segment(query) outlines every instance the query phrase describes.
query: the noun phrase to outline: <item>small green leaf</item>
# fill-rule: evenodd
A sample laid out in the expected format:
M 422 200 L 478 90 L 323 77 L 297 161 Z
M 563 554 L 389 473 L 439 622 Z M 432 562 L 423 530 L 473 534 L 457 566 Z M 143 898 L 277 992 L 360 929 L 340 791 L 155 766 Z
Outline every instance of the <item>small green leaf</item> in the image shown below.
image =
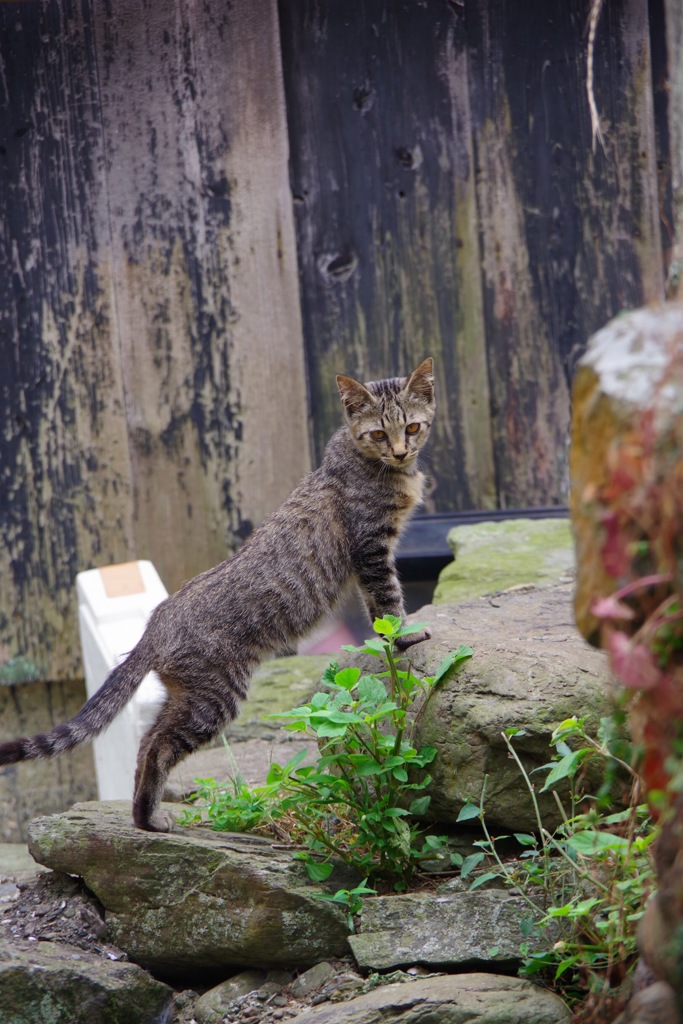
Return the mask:
M 592 856 L 609 851 L 627 852 L 630 845 L 629 840 L 625 837 L 606 832 L 585 829 L 574 834 L 565 841 L 565 845 L 578 854 L 585 856 Z
M 556 981 L 570 968 L 581 959 L 580 954 L 575 954 L 560 962 L 557 968 L 554 976 Z
M 398 629 L 394 634 L 396 637 L 400 637 L 420 632 L 429 628 L 428 623 L 417 623 L 415 624 L 410 624 Z
M 353 766 L 356 773 L 359 777 L 367 777 L 380 774 L 383 770 L 383 766 L 369 755 L 350 755 L 349 759 Z
M 472 891 L 484 884 L 500 877 L 496 872 L 486 872 L 484 874 L 477 876 L 469 886 L 469 891 Z
M 355 667 L 347 667 L 337 672 L 334 677 L 334 684 L 339 687 L 349 691 L 353 689 L 357 682 L 361 674 L 360 669 Z
M 325 738 L 339 738 L 344 736 L 347 730 L 347 726 L 328 722 L 323 722 L 319 725 L 315 726 L 315 731 L 318 737 Z
M 329 862 L 320 862 L 309 860 L 306 863 L 306 868 L 310 879 L 314 882 L 318 882 L 325 881 L 332 873 L 334 865 Z
M 365 702 L 369 702 L 377 706 L 387 703 L 387 692 L 384 683 L 375 676 L 363 676 L 358 683 L 357 694 L 359 701 Z
M 521 845 L 526 846 L 535 846 L 537 842 L 536 836 L 530 834 L 518 833 L 514 833 L 514 837 Z
M 400 628 L 401 623 L 400 619 L 395 616 L 385 616 L 387 617 L 374 619 L 373 627 L 374 631 L 381 635 L 394 637 Z
M 426 813 L 431 801 L 431 796 L 422 796 L 422 797 L 414 799 L 409 806 L 409 814 L 416 816 L 420 816 Z
M 582 748 L 563 757 L 554 766 L 549 773 L 543 786 L 541 792 L 545 792 L 561 781 L 574 775 L 578 769 L 585 756 L 591 752 L 590 748 Z
M 320 682 L 324 685 L 330 685 L 334 683 L 334 677 L 339 670 L 339 666 L 335 661 L 331 661 L 324 671 Z
M 460 823 L 478 818 L 482 813 L 482 809 L 477 805 L 473 803 L 466 803 L 461 809 L 456 820 L 456 823 Z
M 464 860 L 461 869 L 461 876 L 464 880 L 485 858 L 485 853 L 475 853 L 467 856 Z
M 466 660 L 472 657 L 474 653 L 472 648 L 464 645 L 460 645 L 457 650 L 446 655 L 440 664 L 432 681 L 432 685 L 435 686 L 445 678 L 450 673 L 459 667 Z

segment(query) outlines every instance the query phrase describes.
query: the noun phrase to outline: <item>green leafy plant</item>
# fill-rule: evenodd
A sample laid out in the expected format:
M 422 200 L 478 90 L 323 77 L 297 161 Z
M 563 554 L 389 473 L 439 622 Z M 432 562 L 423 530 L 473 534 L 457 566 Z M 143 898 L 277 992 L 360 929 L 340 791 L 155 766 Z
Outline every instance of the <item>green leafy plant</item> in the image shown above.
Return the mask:
M 205 805 L 202 812 L 217 829 L 277 825 L 304 848 L 294 854 L 305 862 L 312 881 L 324 881 L 332 872 L 335 859 L 345 862 L 367 878 L 388 879 L 398 891 L 406 888 L 420 864 L 445 853 L 445 837 L 426 835 L 416 819 L 429 808 L 430 797 L 423 792 L 432 780 L 426 770 L 437 753 L 432 746 L 417 748 L 411 743 L 409 711 L 419 695 L 425 696 L 474 653 L 465 645 L 444 658 L 435 675 L 418 679 L 413 673 L 406 656 L 397 654 L 396 640 L 423 629 L 425 625 L 403 626 L 398 618 L 389 616 L 374 621 L 375 636 L 360 647 L 346 647 L 349 652 L 372 656 L 378 660 L 378 673 L 362 675 L 360 668 L 331 665 L 323 676 L 323 688 L 307 703 L 288 712 L 267 717 L 282 720 L 288 730 L 305 733 L 316 740 L 320 753 L 314 765 L 302 765 L 303 752 L 283 767 L 272 764 L 264 787 L 248 788 L 240 781 L 223 790 L 202 779 L 199 791 Z
M 536 833 L 515 833 L 513 837 L 521 850 L 513 860 L 501 853 L 502 842 L 511 836 L 493 836 L 487 825 L 485 812 L 486 782 L 479 803 L 468 803 L 462 808 L 458 821 L 479 821 L 485 836 L 475 844 L 481 848 L 481 860 L 492 861 L 491 868 L 475 876 L 472 888 L 499 877 L 527 902 L 531 914 L 522 922 L 524 974 L 543 972 L 571 999 L 595 1001 L 605 1001 L 624 978 L 636 961 L 636 926 L 655 881 L 650 849 L 655 833 L 645 806 L 638 803 L 637 776 L 628 759 L 628 742 L 622 733 L 623 715 L 603 719 L 596 739 L 586 732 L 585 719 L 571 717 L 560 724 L 551 737 L 556 752 L 550 763 L 537 770 L 547 772 L 538 792 L 552 792 L 561 811 L 562 824 L 551 833 L 544 825 L 534 782 L 521 761 L 513 741 L 524 732 L 511 728 L 502 735 L 511 756 L 516 762 L 532 800 L 537 823 Z M 581 793 L 576 783 L 579 774 L 592 760 L 606 767 L 605 778 L 614 778 L 615 768 L 634 781 L 630 805 L 615 813 L 605 813 L 606 786 L 597 798 Z M 565 808 L 556 789 L 560 783 L 570 783 L 569 808 Z
M 376 895 L 376 889 L 367 886 L 367 877 L 357 886 L 352 889 L 341 889 L 332 895 L 322 894 L 319 897 L 320 899 L 339 904 L 345 908 L 347 913 L 347 923 L 350 931 L 355 932 L 355 917 L 361 913 L 363 897 L 369 895 Z
M 278 821 L 283 815 L 280 803 L 280 795 L 287 778 L 300 764 L 306 755 L 306 751 L 300 751 L 283 767 L 275 765 L 271 768 L 264 785 L 250 787 L 239 772 L 228 743 L 224 740 L 224 745 L 231 768 L 228 785 L 218 784 L 214 778 L 195 779 L 196 788 L 189 798 L 194 805 L 193 809 L 186 811 L 179 821 L 179 825 L 190 826 L 209 820 L 215 830 L 240 832 L 245 831 L 275 832 L 279 834 Z

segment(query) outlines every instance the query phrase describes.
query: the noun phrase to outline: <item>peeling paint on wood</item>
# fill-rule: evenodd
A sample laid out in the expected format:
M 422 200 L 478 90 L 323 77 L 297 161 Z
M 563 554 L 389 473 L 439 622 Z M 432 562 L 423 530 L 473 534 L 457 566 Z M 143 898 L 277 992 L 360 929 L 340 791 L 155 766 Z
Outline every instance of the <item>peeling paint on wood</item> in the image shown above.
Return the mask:
M 291 203 L 287 201 L 286 135 L 275 0 L 151 5 L 138 1 L 65 3 L 0 3 L 0 169 L 3 193 L 0 238 L 0 360 L 3 542 L 0 564 L 0 659 L 22 656 L 49 680 L 80 672 L 74 582 L 77 571 L 112 562 L 151 557 L 169 590 L 228 555 L 244 534 L 282 499 L 310 465 L 306 400 Z
M 607 152 L 592 154 L 590 121 L 585 92 L 585 4 L 551 4 L 536 0 L 521 7 L 502 0 L 489 0 L 468 9 L 468 25 L 487 334 L 498 491 L 501 507 L 564 503 L 568 494 L 567 454 L 571 377 L 590 333 L 619 310 L 661 296 L 663 285 L 661 246 L 659 236 L 646 0 L 630 0 L 622 5 L 606 4 L 596 43 L 596 95 L 606 130 Z
M 256 0 L 181 2 L 16 0 L 0 8 L 0 662 L 54 680 L 79 670 L 73 580 L 80 569 L 144 556 L 153 559 L 169 589 L 221 558 L 286 494 L 309 465 L 309 430 L 318 454 L 341 416 L 333 375 L 341 370 L 366 378 L 409 371 L 428 352 L 436 359 L 440 406 L 432 452 L 433 486 L 428 511 L 558 503 L 566 500 L 569 383 L 588 336 L 621 309 L 662 295 L 647 0 L 605 3 L 597 38 L 596 95 L 606 129 L 607 151 L 592 154 L 585 94 L 585 2 L 365 0 L 351 8 L 340 0 L 279 0 Z M 680 138 L 672 130 L 675 208 L 680 207 Z M 662 0 L 679 50 L 680 20 L 676 3 Z M 676 76 L 671 112 L 681 106 Z
M 479 259 L 464 30 L 461 14 L 447 4 L 417 4 L 403 0 L 371 0 L 353 8 L 327 0 L 280 3 L 285 81 L 291 146 L 291 178 L 296 217 L 302 304 L 317 454 L 340 417 L 334 372 L 347 372 L 365 379 L 408 372 L 428 353 L 435 357 L 439 406 L 431 452 L 436 489 L 428 501 L 427 509 L 487 507 L 495 501 Z
M 596 91 L 607 130 L 607 153 L 593 155 L 585 87 L 585 2 L 486 0 L 470 4 L 367 1 L 352 13 L 336 0 L 280 0 L 305 333 L 319 451 L 334 415 L 333 369 L 373 375 L 404 370 L 429 347 L 441 365 L 439 418 L 433 447 L 434 509 L 564 504 L 568 489 L 567 456 L 571 377 L 590 333 L 618 310 L 662 295 L 662 275 L 646 0 L 606 5 L 598 35 Z

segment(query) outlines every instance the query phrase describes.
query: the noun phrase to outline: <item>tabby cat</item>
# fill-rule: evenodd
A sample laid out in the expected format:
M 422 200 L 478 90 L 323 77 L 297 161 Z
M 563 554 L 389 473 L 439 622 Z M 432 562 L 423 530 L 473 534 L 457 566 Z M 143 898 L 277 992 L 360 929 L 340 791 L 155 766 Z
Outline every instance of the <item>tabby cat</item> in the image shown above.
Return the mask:
M 167 689 L 167 699 L 156 720 L 141 741 L 136 770 L 132 817 L 136 826 L 151 831 L 171 831 L 174 819 L 159 807 L 169 770 L 183 757 L 211 739 L 235 716 L 253 670 L 265 656 L 281 651 L 309 631 L 332 609 L 349 583 L 356 582 L 371 618 L 390 614 L 404 618 L 403 598 L 394 563 L 394 550 L 400 533 L 423 494 L 424 479 L 416 460 L 428 437 L 435 409 L 432 359 L 427 357 L 409 377 L 362 383 L 341 374 L 336 379 L 345 412 L 345 424 L 330 439 L 320 468 L 306 476 L 280 508 L 263 523 L 232 558 L 192 579 L 155 609 L 137 646 L 71 720 L 47 733 L 0 744 L 0 765 L 56 755 L 98 735 L 122 710 L 148 672 L 154 669 Z M 429 637 L 428 630 L 401 638 L 403 649 Z

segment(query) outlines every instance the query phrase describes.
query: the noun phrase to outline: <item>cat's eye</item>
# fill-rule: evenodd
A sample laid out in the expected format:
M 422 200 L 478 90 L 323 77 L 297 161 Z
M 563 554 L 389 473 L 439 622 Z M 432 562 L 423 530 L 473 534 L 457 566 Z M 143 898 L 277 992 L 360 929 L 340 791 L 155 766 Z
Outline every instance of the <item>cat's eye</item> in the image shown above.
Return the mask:
M 370 431 L 370 435 L 372 439 L 376 441 L 380 441 L 385 440 L 387 436 L 386 432 L 380 429 Z
M 420 422 L 414 422 L 406 425 L 406 434 L 413 435 L 417 433 L 420 429 Z

